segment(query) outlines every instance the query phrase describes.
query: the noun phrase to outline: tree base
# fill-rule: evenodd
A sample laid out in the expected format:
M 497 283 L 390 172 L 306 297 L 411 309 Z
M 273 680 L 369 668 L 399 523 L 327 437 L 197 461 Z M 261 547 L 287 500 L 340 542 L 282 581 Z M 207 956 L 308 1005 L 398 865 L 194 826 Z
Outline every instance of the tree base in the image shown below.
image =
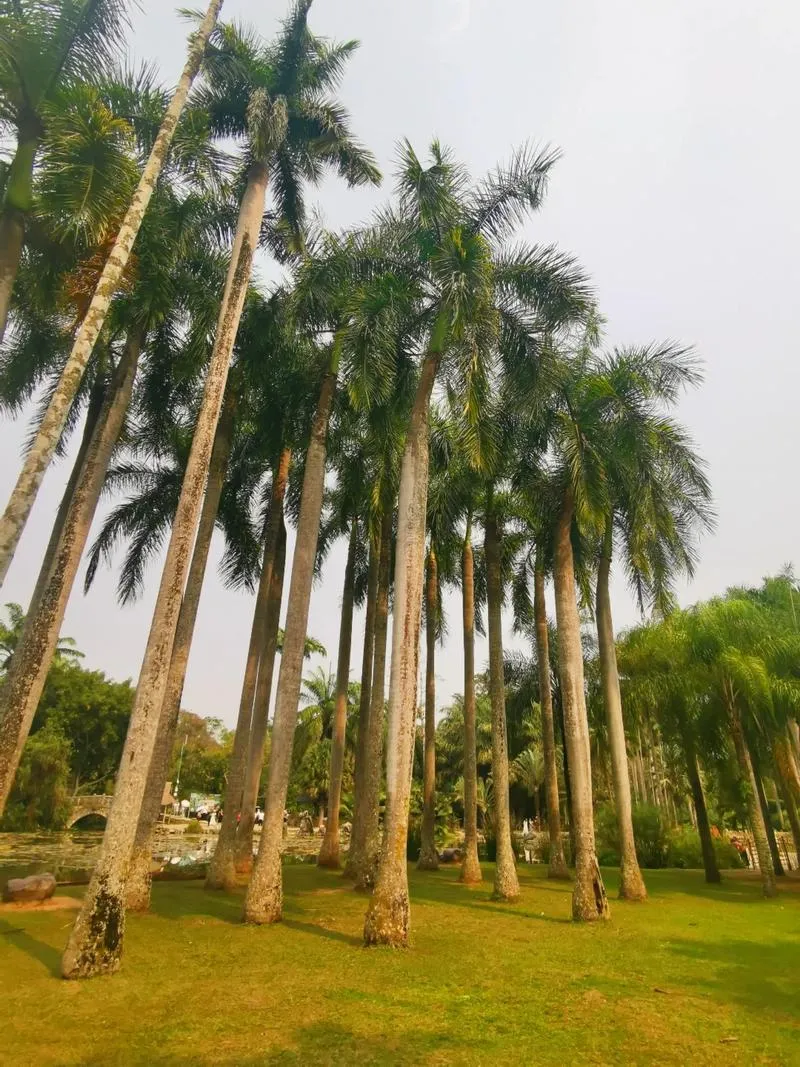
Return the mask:
M 567 881 L 571 881 L 572 876 L 564 860 L 560 862 L 551 862 L 548 867 L 547 877 L 551 880 Z
M 778 888 L 776 883 L 774 874 L 770 874 L 762 880 L 762 892 L 764 897 L 768 899 L 776 897 L 778 894 Z
M 376 888 L 367 911 L 364 930 L 364 942 L 366 946 L 385 945 L 397 948 L 408 947 L 410 915 L 409 899 L 406 891 L 399 890 L 387 893 Z
M 116 973 L 120 968 L 125 926 L 125 908 L 122 896 L 110 890 L 102 877 L 97 885 L 90 884 L 86 900 L 73 928 L 61 962 L 61 974 L 66 979 L 84 978 Z
M 248 891 L 245 900 L 243 915 L 243 922 L 256 925 L 267 925 L 280 921 L 282 917 L 282 884 L 268 886 L 265 890 L 257 892 Z
M 466 885 L 475 885 L 479 884 L 483 881 L 483 877 L 476 848 L 474 845 L 466 849 L 459 877 L 459 883 Z
M 438 870 L 439 866 L 438 854 L 434 848 L 422 848 L 417 864 L 417 869 L 421 871 L 433 871 Z
M 495 871 L 494 884 L 492 899 L 496 901 L 512 903 L 518 900 L 520 896 L 520 888 L 516 870 L 513 852 L 509 841 L 504 848 L 498 841 L 498 853 Z
M 619 899 L 634 902 L 644 902 L 647 898 L 647 890 L 637 863 L 636 868 L 622 868 L 619 893 Z
M 590 862 L 576 868 L 576 880 L 572 900 L 572 914 L 575 921 L 585 922 L 610 919 L 610 912 L 607 897 L 601 873 L 595 857 L 592 858 Z
M 326 832 L 317 859 L 317 866 L 329 869 L 337 870 L 340 869 L 340 846 L 338 833 L 329 836 Z

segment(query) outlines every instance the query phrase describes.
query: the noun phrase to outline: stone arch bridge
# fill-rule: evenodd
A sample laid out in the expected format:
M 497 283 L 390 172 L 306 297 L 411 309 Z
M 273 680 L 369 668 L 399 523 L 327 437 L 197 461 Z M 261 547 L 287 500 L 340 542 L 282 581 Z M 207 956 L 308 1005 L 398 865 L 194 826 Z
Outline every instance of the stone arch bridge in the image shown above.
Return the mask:
M 86 816 L 95 815 L 107 819 L 113 797 L 112 795 L 87 795 L 74 797 L 72 810 L 67 821 L 67 830 Z

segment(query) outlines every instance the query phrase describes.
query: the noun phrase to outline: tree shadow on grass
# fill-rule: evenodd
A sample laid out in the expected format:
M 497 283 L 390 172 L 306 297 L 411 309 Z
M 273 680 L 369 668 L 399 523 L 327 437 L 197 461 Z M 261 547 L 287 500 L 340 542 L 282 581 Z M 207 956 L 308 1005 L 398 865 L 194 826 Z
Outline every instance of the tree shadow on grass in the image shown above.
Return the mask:
M 766 943 L 762 941 L 727 940 L 715 942 L 671 939 L 668 944 L 669 951 L 705 966 L 700 976 L 684 976 L 683 983 L 704 989 L 719 999 L 738 1004 L 756 1015 L 782 1015 L 800 1021 L 800 973 L 797 966 L 798 944 L 796 939 L 779 942 Z
M 464 889 L 464 896 L 450 895 L 445 896 L 437 892 L 432 892 L 423 884 L 416 880 L 410 888 L 411 903 L 418 901 L 465 908 L 483 913 L 494 912 L 506 916 L 552 923 L 561 925 L 572 923 L 571 917 L 550 916 L 520 906 L 519 902 L 503 904 L 492 899 L 491 890 L 484 889 L 479 891 Z
M 236 1062 L 241 1067 L 261 1067 L 265 1064 L 286 1066 L 314 1064 L 319 1066 L 345 1063 L 383 1067 L 387 1064 L 416 1064 L 430 1062 L 443 1062 L 440 1057 L 453 1047 L 454 1035 L 447 1031 L 416 1031 L 406 1027 L 389 1034 L 370 1034 L 356 1033 L 339 1024 L 315 1023 L 294 1031 L 288 1039 L 290 1047 L 268 1051 L 252 1058 L 238 1058 Z
M 42 963 L 52 976 L 59 977 L 60 973 L 61 952 L 57 949 L 46 943 L 35 938 L 26 930 L 17 926 L 10 924 L 4 920 L 0 920 L 0 935 L 3 939 L 3 944 L 11 945 Z
M 362 948 L 363 944 L 362 938 L 311 922 L 305 922 L 284 916 L 281 921 L 282 925 L 290 929 L 346 944 L 352 947 Z

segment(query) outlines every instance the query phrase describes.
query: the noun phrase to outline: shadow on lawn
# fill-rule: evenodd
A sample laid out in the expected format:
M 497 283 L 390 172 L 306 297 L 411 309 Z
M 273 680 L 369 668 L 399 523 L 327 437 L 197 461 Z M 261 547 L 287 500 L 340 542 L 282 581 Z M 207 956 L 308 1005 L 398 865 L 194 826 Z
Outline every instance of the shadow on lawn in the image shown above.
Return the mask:
M 476 889 L 462 886 L 457 882 L 448 882 L 438 880 L 442 890 L 437 891 L 434 881 L 423 881 L 415 877 L 410 885 L 411 902 L 420 901 L 466 908 L 481 912 L 494 912 L 507 916 L 559 924 L 567 924 L 572 922 L 571 917 L 562 917 L 546 915 L 538 911 L 530 910 L 527 905 L 520 906 L 519 902 L 512 904 L 503 904 L 493 900 L 491 889 Z M 523 887 L 527 889 L 534 888 L 524 882 Z
M 293 1031 L 289 1040 L 292 1047 L 273 1051 L 251 1058 L 238 1058 L 236 1062 L 243 1067 L 254 1067 L 264 1065 L 306 1065 L 312 1063 L 319 1067 L 344 1063 L 361 1065 L 414 1064 L 429 1062 L 444 1062 L 438 1057 L 458 1043 L 453 1034 L 445 1031 L 421 1032 L 412 1030 L 404 1025 L 401 1030 L 393 1033 L 368 1035 L 354 1032 L 339 1024 L 316 1023 Z
M 60 973 L 61 952 L 48 944 L 35 938 L 27 931 L 11 924 L 4 920 L 0 920 L 0 935 L 3 939 L 3 943 L 16 948 L 42 963 L 52 976 L 59 977 Z
M 683 976 L 682 981 L 689 985 L 695 985 L 727 1001 L 732 1001 L 760 1016 L 765 1013 L 784 1015 L 800 1021 L 800 977 L 797 966 L 798 944 L 796 939 L 783 942 L 762 942 L 728 939 L 720 941 L 669 940 L 669 950 L 696 963 L 718 965 L 704 968 L 702 977 Z

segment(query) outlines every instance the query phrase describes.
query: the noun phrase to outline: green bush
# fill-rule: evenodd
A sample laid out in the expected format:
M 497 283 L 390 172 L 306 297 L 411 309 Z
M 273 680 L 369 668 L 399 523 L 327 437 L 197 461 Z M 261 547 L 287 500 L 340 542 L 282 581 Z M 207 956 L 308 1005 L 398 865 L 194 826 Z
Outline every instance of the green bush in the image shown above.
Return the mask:
M 699 869 L 703 867 L 702 850 L 699 835 L 695 830 L 687 827 L 678 827 L 669 834 L 667 854 L 667 866 L 685 869 Z M 737 850 L 727 839 L 713 838 L 713 845 L 719 870 L 738 868 L 743 865 Z
M 632 812 L 634 836 L 638 861 L 641 867 L 651 869 L 663 868 L 667 863 L 668 835 L 658 808 L 651 805 L 635 805 Z M 602 866 L 618 866 L 620 862 L 619 835 L 615 807 L 609 803 L 598 807 L 595 819 L 598 863 Z
M 411 862 L 416 862 L 419 858 L 421 847 L 421 820 L 412 817 L 409 821 L 407 843 L 407 859 Z
M 188 836 L 200 836 L 203 832 L 203 827 L 201 821 L 197 819 L 192 819 L 185 827 L 184 834 Z
M 72 804 L 69 782 L 72 745 L 56 726 L 47 725 L 30 736 L 25 746 L 5 814 L 0 825 L 4 831 L 23 832 L 39 829 L 58 830 L 65 826 Z
M 537 835 L 536 842 L 537 853 L 539 861 L 544 864 L 549 864 L 550 860 L 550 843 L 549 836 L 545 831 Z M 562 836 L 562 845 L 567 866 L 573 866 L 571 841 L 567 833 Z

